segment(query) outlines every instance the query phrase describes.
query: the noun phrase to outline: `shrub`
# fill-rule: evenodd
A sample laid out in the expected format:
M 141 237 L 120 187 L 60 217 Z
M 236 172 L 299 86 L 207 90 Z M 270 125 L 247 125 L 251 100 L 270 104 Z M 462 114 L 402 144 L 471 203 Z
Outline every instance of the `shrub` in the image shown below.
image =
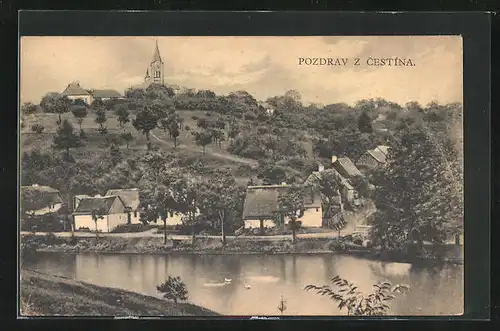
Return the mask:
M 190 131 L 190 129 L 189 125 L 185 125 L 184 127 L 185 131 Z
M 173 300 L 176 304 L 179 300 L 181 301 L 188 300 L 188 293 L 187 288 L 185 284 L 179 276 L 175 277 L 169 276 L 167 280 L 163 283 L 157 286 L 157 291 L 163 294 L 164 299 Z
M 81 130 L 79 134 L 79 135 L 81 139 L 86 139 L 87 137 L 87 133 L 86 135 L 85 131 Z
M 42 133 L 44 130 L 44 126 L 40 124 L 34 124 L 33 126 L 32 124 L 31 130 L 36 133 Z

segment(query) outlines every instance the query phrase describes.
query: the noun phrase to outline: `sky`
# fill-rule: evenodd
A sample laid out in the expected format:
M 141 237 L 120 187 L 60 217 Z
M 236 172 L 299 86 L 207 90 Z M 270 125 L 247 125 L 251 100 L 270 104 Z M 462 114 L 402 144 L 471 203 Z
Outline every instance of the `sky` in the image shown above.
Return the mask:
M 87 89 L 114 89 L 122 93 L 128 88 L 142 83 L 147 68 L 152 59 L 157 40 L 165 69 L 164 84 L 174 84 L 191 88 L 212 90 L 218 94 L 225 94 L 244 89 L 262 101 L 292 89 L 300 93 L 304 102 L 326 104 L 342 102 L 352 104 L 361 99 L 380 97 L 401 104 L 411 101 L 417 101 L 424 105 L 432 101 L 441 103 L 462 102 L 462 40 L 460 36 L 320 36 L 288 37 L 74 37 L 22 37 L 20 51 L 20 101 L 38 103 L 47 92 L 62 92 L 70 82 L 79 81 L 81 86 Z M 344 66 L 327 66 L 299 65 L 299 58 L 329 58 L 348 58 L 348 64 Z M 369 66 L 366 61 L 369 57 L 374 58 L 397 57 L 411 61 L 415 66 Z M 355 57 L 360 58 L 360 66 L 353 66 Z

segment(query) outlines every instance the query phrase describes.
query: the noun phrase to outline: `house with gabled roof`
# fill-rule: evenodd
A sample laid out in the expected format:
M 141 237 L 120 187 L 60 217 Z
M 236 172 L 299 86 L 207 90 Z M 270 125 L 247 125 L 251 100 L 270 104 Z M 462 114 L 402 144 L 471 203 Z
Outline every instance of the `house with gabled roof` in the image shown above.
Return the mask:
M 95 197 L 85 197 L 80 200 L 73 213 L 73 215 L 75 230 L 81 230 L 85 229 L 92 230 L 96 230 L 100 232 L 110 232 L 118 226 L 123 225 L 128 223 L 128 216 L 130 212 L 130 208 L 125 203 L 119 196 L 108 196 L 102 197 L 99 196 Z M 97 220 L 97 224 L 93 221 L 92 215 L 94 211 L 98 211 L 103 218 Z
M 73 82 L 69 84 L 68 84 L 64 91 L 60 94 L 67 97 L 68 99 L 73 100 L 81 99 L 89 105 L 93 102 L 94 98 L 92 94 L 88 91 L 81 87 L 79 82 Z
M 124 96 L 115 90 L 107 89 L 93 89 L 88 91 L 91 93 L 94 99 L 99 99 L 103 101 L 111 100 L 124 99 Z
M 387 163 L 387 158 L 389 147 L 387 146 L 381 145 L 371 150 L 367 150 L 358 160 L 355 164 L 361 169 L 372 169 L 385 166 Z
M 357 177 L 362 177 L 363 175 L 353 162 L 352 162 L 350 158 L 346 157 L 342 157 L 337 159 L 336 157 L 332 157 L 332 168 L 333 168 L 338 171 L 341 175 L 347 179 L 349 179 Z
M 248 186 L 245 199 L 243 211 L 244 228 L 272 228 L 277 226 L 275 220 L 278 210 L 278 197 L 289 189 L 290 185 L 283 184 L 281 185 Z M 304 205 L 305 209 L 297 220 L 301 222 L 303 227 L 321 227 L 323 218 L 322 215 L 321 196 L 319 192 L 311 186 L 304 186 L 305 194 L 305 198 Z M 288 224 L 288 219 L 284 219 L 284 224 Z
M 63 206 L 63 201 L 58 190 L 48 186 L 34 184 L 30 186 L 21 186 L 21 199 L 20 203 L 22 212 L 30 215 L 37 216 L 45 215 L 51 213 L 57 212 Z

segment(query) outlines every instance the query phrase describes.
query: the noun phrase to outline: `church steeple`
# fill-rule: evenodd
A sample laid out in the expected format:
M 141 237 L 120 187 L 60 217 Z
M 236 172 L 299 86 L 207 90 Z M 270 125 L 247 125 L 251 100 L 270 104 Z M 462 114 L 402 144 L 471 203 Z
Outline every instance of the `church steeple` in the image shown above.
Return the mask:
M 159 84 L 164 85 L 164 64 L 161 58 L 160 52 L 159 50 L 158 43 L 156 40 L 156 45 L 152 61 L 147 69 L 145 79 L 146 86 L 149 86 L 151 84 Z
M 157 39 L 156 41 L 156 45 L 155 52 L 154 54 L 152 63 L 157 62 L 158 62 L 162 63 L 162 59 L 161 58 L 159 49 Z

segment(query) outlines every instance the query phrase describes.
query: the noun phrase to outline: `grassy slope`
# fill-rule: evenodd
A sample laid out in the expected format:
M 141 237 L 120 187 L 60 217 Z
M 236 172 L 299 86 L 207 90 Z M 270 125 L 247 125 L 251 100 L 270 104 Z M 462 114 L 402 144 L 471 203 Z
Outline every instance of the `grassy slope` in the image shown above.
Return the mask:
M 57 128 L 56 122 L 58 117 L 56 114 L 38 113 L 24 117 L 25 126 L 21 131 L 21 153 L 35 150 L 42 151 L 51 151 L 52 140 Z M 87 159 L 95 154 L 108 152 L 105 142 L 106 136 L 118 136 L 123 130 L 119 126 L 115 115 L 111 112 L 107 114 L 108 122 L 107 121 L 108 135 L 101 135 L 97 130 L 97 125 L 94 121 L 95 115 L 91 110 L 83 122 L 81 127 L 87 134 L 87 141 L 84 147 L 73 150 L 72 154 L 77 159 Z M 205 111 L 178 111 L 184 119 L 184 125 L 190 126 L 190 131 L 182 130 L 178 140 L 179 144 L 177 150 L 181 155 L 194 156 L 202 156 L 202 149 L 194 143 L 191 131 L 197 129 L 196 122 L 192 117 L 197 116 L 201 118 L 216 118 L 217 114 L 207 117 Z M 242 164 L 257 164 L 253 160 L 245 159 L 226 152 L 227 142 L 221 148 L 211 145 L 206 147 L 206 155 L 202 157 L 208 166 L 218 167 L 223 166 L 235 169 Z M 128 123 L 125 129 L 135 136 L 128 150 L 123 144 L 121 149 L 124 156 L 132 156 L 139 151 L 145 151 L 147 142 L 145 137 Z M 165 152 L 174 151 L 173 140 L 168 137 L 168 132 L 164 132 L 160 129 L 155 129 L 152 134 L 159 139 L 151 138 L 152 145 L 157 146 Z M 80 129 L 72 115 L 68 113 L 62 115 L 62 119 L 67 119 L 73 124 L 76 133 Z M 32 124 L 42 124 L 46 130 L 40 134 L 31 132 Z
M 55 315 L 60 316 L 214 316 L 219 315 L 207 309 L 187 303 L 175 303 L 123 290 L 97 286 L 57 276 L 53 276 L 30 270 L 23 270 L 21 274 L 21 314 L 25 316 Z

